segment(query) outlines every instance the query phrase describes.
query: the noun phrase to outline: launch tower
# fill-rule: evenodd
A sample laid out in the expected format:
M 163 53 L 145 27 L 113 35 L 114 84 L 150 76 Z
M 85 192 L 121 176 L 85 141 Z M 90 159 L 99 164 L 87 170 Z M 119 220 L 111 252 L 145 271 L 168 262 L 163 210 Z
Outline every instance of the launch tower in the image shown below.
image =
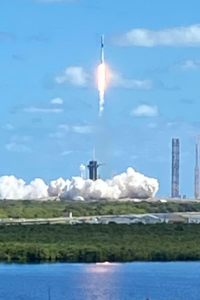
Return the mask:
M 171 197 L 174 198 L 178 198 L 179 196 L 179 177 L 180 157 L 179 159 L 180 153 L 180 144 L 179 139 L 172 139 L 172 175 L 171 192 Z
M 195 163 L 195 188 L 194 186 L 195 192 L 194 190 L 195 195 L 195 199 L 198 199 L 199 197 L 199 146 L 200 134 L 199 136 L 198 134 L 196 143 L 195 156 L 196 156 Z
M 88 166 L 87 166 L 89 170 L 89 179 L 94 180 L 92 181 L 96 181 L 98 178 L 98 167 L 104 164 L 98 164 L 97 160 L 95 158 L 95 149 L 93 149 L 93 159 L 90 161 L 89 162 Z

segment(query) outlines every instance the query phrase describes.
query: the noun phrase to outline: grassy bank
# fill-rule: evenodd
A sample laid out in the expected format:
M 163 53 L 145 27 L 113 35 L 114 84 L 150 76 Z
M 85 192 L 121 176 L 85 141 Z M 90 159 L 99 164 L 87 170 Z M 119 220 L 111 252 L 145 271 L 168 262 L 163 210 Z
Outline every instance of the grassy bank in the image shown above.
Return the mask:
M 6 200 L 4 201 L 0 201 L 0 218 L 42 218 L 61 217 L 66 212 L 71 211 L 74 216 L 83 216 L 112 214 L 129 214 L 156 213 L 160 212 L 164 213 L 171 212 L 177 212 L 200 211 L 200 203 L 155 203 L 143 202 L 139 203 L 129 202 L 111 202 L 106 201 L 88 202 L 79 202 L 75 201 L 67 202 L 56 202 L 26 201 L 18 201 Z
M 194 224 L 176 224 L 171 225 L 167 224 L 147 225 L 136 224 L 132 225 L 119 225 L 115 224 L 105 225 L 85 225 L 49 225 L 25 226 L 21 225 L 15 226 L 0 226 L 0 261 L 31 262 L 51 261 L 80 262 L 115 261 L 127 262 L 130 261 L 177 261 L 200 260 L 200 225 Z

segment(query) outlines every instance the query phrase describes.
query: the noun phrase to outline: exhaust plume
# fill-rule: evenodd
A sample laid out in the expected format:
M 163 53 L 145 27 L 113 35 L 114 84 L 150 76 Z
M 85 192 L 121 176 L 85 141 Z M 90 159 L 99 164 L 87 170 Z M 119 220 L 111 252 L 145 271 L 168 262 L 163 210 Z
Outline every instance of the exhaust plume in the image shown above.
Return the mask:
M 62 199 L 67 200 L 72 200 L 107 199 L 112 199 L 114 200 L 126 198 L 133 198 L 144 199 L 154 197 L 160 187 L 157 179 L 147 177 L 144 175 L 137 172 L 132 168 L 128 168 L 126 172 L 115 176 L 112 179 L 104 181 L 100 179 L 93 181 L 88 179 L 86 180 L 80 177 L 72 177 L 72 181 L 60 178 L 51 182 L 47 186 L 42 179 L 37 178 L 29 183 L 28 185 L 24 180 L 15 178 L 14 176 L 4 176 L 0 177 L 0 199 L 38 199 L 46 197 L 58 196 Z
M 98 82 L 99 98 L 99 116 L 101 116 L 104 108 L 104 97 L 106 85 L 106 67 L 104 62 L 102 62 L 98 67 Z

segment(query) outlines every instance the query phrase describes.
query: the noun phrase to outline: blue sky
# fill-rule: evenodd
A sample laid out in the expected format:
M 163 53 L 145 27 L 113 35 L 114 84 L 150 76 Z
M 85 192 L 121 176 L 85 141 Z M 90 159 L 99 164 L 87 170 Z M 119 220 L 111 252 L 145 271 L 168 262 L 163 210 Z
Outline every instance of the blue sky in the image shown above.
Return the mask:
M 194 0 L 192 6 L 190 0 L 185 0 L 181 4 L 176 1 L 142 0 L 138 1 L 100 0 L 43 1 L 25 0 L 1 0 L 0 23 L 0 129 L 1 135 L 0 146 L 1 162 L 0 175 L 14 175 L 29 181 L 38 176 L 48 182 L 59 177 L 69 178 L 79 174 L 79 164 L 86 164 L 92 155 L 93 145 L 97 148 L 97 158 L 107 164 L 100 169 L 104 178 L 109 177 L 112 171 L 123 172 L 129 165 L 148 176 L 158 178 L 160 185 L 159 195 L 170 195 L 171 169 L 171 137 L 181 138 L 181 193 L 193 196 L 195 138 L 200 129 L 200 88 L 199 84 L 200 64 L 200 23 L 199 19 L 200 3 Z M 103 118 L 98 118 L 98 93 L 95 81 L 95 74 L 100 58 L 100 34 L 105 34 L 106 62 L 114 75 L 106 92 Z

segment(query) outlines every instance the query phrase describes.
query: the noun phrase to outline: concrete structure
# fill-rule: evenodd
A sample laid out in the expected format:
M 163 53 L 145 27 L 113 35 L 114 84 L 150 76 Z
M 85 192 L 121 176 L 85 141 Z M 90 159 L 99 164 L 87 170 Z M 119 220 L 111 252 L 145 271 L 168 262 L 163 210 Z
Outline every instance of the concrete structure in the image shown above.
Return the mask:
M 174 214 L 170 216 L 168 222 L 166 222 L 170 224 L 175 223 L 188 223 L 188 217 L 175 214 Z
M 131 218 L 120 217 L 116 217 L 114 218 L 102 218 L 99 222 L 103 224 L 115 223 L 118 224 L 131 224 Z
M 174 139 L 176 138 L 172 139 L 172 174 L 171 191 L 171 197 L 174 198 L 179 198 L 179 169 L 180 163 L 179 165 L 180 158 L 179 160 L 180 150 L 180 144 L 179 139 Z
M 62 217 L 66 218 L 70 218 L 71 220 L 72 216 L 72 212 L 64 212 L 62 215 Z
M 193 214 L 195 215 L 191 214 L 193 215 L 186 215 L 187 219 L 188 219 L 188 223 L 192 223 L 199 224 L 200 222 L 200 213 L 199 215 Z
M 70 215 L 67 217 L 55 218 L 39 219 L 11 219 L 13 218 L 7 219 L 1 219 L 0 225 L 16 225 L 20 224 L 25 225 L 54 224 L 68 224 L 72 225 L 77 224 L 107 224 L 111 223 L 122 224 L 128 224 L 126 225 L 139 223 L 148 224 L 153 224 L 166 223 L 170 224 L 175 223 L 191 223 L 200 224 L 200 212 L 188 212 L 186 213 L 166 213 L 144 214 L 140 214 L 118 215 L 112 215 L 76 217 L 70 217 Z
M 160 218 L 157 216 L 150 214 L 146 215 L 145 215 L 141 217 L 140 218 L 141 222 L 144 224 L 153 224 L 160 223 L 162 222 Z
M 162 222 L 161 217 L 150 214 L 146 214 L 144 215 L 129 215 L 107 216 L 103 216 L 99 217 L 99 223 L 106 224 L 112 223 L 123 224 L 134 224 L 138 223 L 149 224 L 153 224 L 160 223 Z

